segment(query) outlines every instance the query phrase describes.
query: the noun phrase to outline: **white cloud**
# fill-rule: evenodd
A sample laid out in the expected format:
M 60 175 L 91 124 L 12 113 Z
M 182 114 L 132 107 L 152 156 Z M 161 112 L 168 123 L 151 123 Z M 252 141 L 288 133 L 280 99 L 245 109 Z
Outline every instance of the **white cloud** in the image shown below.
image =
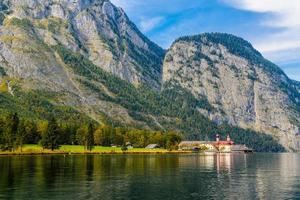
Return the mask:
M 151 30 L 161 23 L 164 19 L 163 17 L 153 17 L 155 18 L 146 19 L 142 19 L 140 22 L 140 27 L 142 32 L 147 32 Z
M 300 26 L 300 19 L 299 21 L 300 15 L 300 4 L 299 0 L 224 0 L 225 2 L 230 4 L 232 6 L 238 8 L 255 12 L 268 13 L 273 13 L 273 15 L 266 23 L 266 25 L 273 26 L 282 27 L 286 27 L 288 28 Z
M 266 36 L 262 36 L 258 35 L 254 41 L 254 46 L 274 61 L 278 62 L 282 62 L 289 59 L 289 52 L 297 51 L 300 47 L 300 0 L 222 0 L 226 3 L 238 9 L 250 11 L 260 13 L 265 13 L 266 17 L 259 22 L 261 26 L 276 28 L 280 28 L 272 33 L 271 33 Z M 287 53 L 284 54 L 288 57 L 281 57 L 285 50 Z
M 300 66 L 300 48 L 296 48 L 296 49 L 285 50 L 281 51 L 273 51 L 265 52 L 264 55 L 265 56 L 271 60 L 275 62 L 280 65 L 284 65 L 288 64 L 299 63 L 299 68 Z

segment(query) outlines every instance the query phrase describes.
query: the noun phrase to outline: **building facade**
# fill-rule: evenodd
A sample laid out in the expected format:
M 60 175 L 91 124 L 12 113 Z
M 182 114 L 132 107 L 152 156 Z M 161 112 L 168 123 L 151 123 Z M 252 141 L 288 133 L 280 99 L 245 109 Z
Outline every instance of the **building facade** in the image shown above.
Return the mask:
M 216 141 L 182 141 L 179 145 L 179 150 L 187 151 L 191 151 L 220 152 L 251 152 L 252 150 L 248 148 L 244 145 L 235 145 L 234 141 L 232 141 L 229 135 L 227 136 L 226 140 L 222 140 L 220 139 L 220 135 L 217 134 L 216 137 Z

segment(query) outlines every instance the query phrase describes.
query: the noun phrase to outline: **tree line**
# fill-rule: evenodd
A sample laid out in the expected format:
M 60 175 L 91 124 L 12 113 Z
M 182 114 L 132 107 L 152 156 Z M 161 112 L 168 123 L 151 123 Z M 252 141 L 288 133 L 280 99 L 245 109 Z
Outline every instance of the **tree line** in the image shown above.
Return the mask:
M 0 117 L 0 150 L 5 151 L 11 151 L 22 150 L 23 144 L 39 144 L 45 149 L 56 150 L 62 145 L 83 145 L 86 151 L 91 151 L 95 145 L 102 146 L 126 146 L 126 143 L 130 143 L 133 147 L 142 148 L 150 144 L 158 144 L 160 147 L 170 149 L 176 149 L 182 138 L 181 134 L 172 131 L 168 132 L 158 131 L 142 130 L 118 127 L 117 128 L 107 125 L 99 125 L 94 122 L 85 122 L 79 123 L 75 121 L 71 122 L 58 121 L 55 117 L 52 117 L 48 120 L 41 120 L 37 121 L 25 119 L 20 119 L 17 113 L 15 113 Z

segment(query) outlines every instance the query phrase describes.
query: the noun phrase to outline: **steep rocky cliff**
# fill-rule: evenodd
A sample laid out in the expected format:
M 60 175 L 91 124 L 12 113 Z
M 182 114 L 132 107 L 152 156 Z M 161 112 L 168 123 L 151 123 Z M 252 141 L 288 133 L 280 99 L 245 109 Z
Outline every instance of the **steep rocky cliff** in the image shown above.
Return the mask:
M 161 84 L 162 64 L 165 51 L 145 37 L 128 18 L 121 8 L 117 8 L 107 0 L 0 0 L 0 90 L 15 95 L 15 100 L 5 94 L 0 99 L 2 111 L 13 110 L 9 105 L 16 106 L 21 98 L 28 99 L 38 97 L 42 97 L 56 106 L 67 106 L 77 110 L 99 122 L 107 120 L 124 125 L 150 127 L 142 120 L 133 119 L 130 109 L 119 102 L 124 101 L 134 101 L 129 96 L 128 86 L 133 92 L 136 88 L 146 85 L 154 91 L 159 91 Z M 30 107 L 41 106 L 40 99 L 30 102 Z M 36 111 L 40 114 L 43 109 L 30 109 Z M 23 112 L 21 106 L 17 106 Z M 49 107 L 44 109 L 48 112 Z
M 279 142 L 290 149 L 299 149 L 300 145 L 300 129 L 300 99 L 299 88 L 296 83 L 288 78 L 277 66 L 263 58 L 261 54 L 254 49 L 249 43 L 240 38 L 227 34 L 214 33 L 181 38 L 175 41 L 166 55 L 163 70 L 163 82 L 173 85 L 179 85 L 192 93 L 195 97 L 200 98 L 205 97 L 213 107 L 213 111 L 209 111 L 201 109 L 199 111 L 217 123 L 227 123 L 238 126 L 268 133 L 281 141 Z
M 65 77 L 64 71 L 59 61 L 56 57 L 51 47 L 58 44 L 62 44 L 65 47 L 83 55 L 93 62 L 97 66 L 130 82 L 136 85 L 143 83 L 150 85 L 157 90 L 160 86 L 162 62 L 164 51 L 141 34 L 134 24 L 130 21 L 122 9 L 116 7 L 106 0 L 21 0 L 1 0 L 0 29 L 0 62 L 3 67 L 7 69 L 8 74 L 17 75 L 23 78 L 36 78 L 51 85 L 53 82 L 61 84 L 68 88 L 69 83 L 64 83 Z M 57 74 L 63 75 L 60 77 L 53 77 Z M 40 66 L 44 66 L 42 70 Z

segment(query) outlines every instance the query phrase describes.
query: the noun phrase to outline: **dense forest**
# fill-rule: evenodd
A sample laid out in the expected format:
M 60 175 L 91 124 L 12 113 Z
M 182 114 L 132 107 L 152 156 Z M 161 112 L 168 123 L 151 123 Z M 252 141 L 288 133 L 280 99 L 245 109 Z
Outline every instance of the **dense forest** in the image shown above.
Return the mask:
M 105 146 L 109 146 L 113 145 L 118 146 L 123 146 L 129 142 L 134 147 L 142 148 L 150 144 L 159 144 L 159 146 L 170 150 L 175 149 L 182 139 L 181 134 L 174 132 L 166 132 L 121 128 L 114 128 L 108 125 L 99 125 L 96 123 L 91 121 L 87 123 L 73 122 L 69 121 L 68 123 L 61 121 L 57 121 L 53 116 L 48 120 L 43 120 L 35 121 L 24 119 L 20 119 L 17 113 L 13 114 L 10 114 L 4 117 L 0 117 L 0 150 L 5 151 L 13 151 L 18 149 L 22 151 L 22 146 L 25 144 L 40 144 L 43 148 L 52 150 L 60 148 L 58 146 L 67 144 L 72 145 L 81 145 L 85 146 L 85 149 L 91 151 L 94 145 Z
M 59 148 L 59 146 L 67 144 L 72 145 L 81 145 L 85 146 L 87 150 L 92 148 L 94 145 L 105 146 L 109 146 L 113 145 L 122 146 L 128 142 L 129 142 L 135 147 L 139 147 L 141 148 L 154 143 L 166 149 L 176 149 L 177 146 L 184 137 L 182 134 L 172 131 L 160 131 L 142 130 L 131 128 L 117 127 L 115 128 L 109 125 L 99 125 L 95 122 L 91 121 L 90 122 L 66 121 L 57 120 L 53 117 L 48 120 L 38 120 L 20 119 L 17 113 L 0 117 L 0 150 L 12 151 L 21 148 L 25 144 L 39 144 L 45 148 L 53 150 Z M 245 144 L 259 152 L 269 152 L 267 151 L 277 152 L 284 151 L 284 148 L 277 143 L 272 137 L 263 134 L 248 130 L 244 130 L 226 125 L 222 125 L 220 126 L 213 126 L 205 127 L 207 134 L 197 135 L 190 139 L 214 140 L 215 134 L 216 133 L 220 134 L 224 139 L 229 132 L 234 142 Z

